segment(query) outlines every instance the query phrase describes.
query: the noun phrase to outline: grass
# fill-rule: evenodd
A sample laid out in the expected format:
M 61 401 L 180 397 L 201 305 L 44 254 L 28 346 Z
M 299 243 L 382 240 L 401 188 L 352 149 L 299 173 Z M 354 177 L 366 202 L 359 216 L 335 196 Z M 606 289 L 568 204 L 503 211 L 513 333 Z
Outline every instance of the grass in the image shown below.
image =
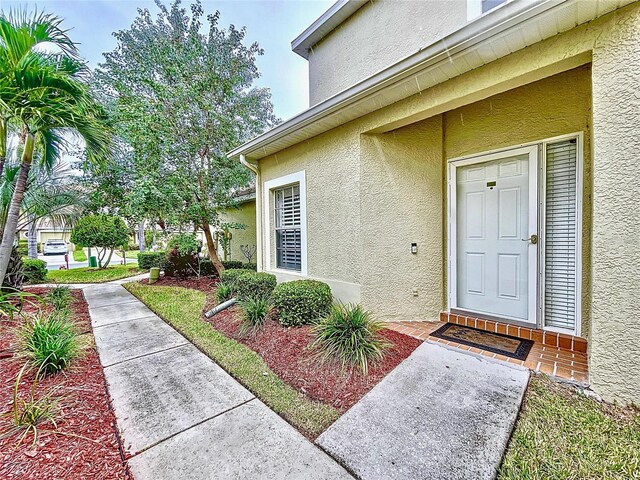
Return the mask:
M 67 270 L 52 270 L 48 272 L 46 281 L 60 283 L 100 283 L 125 278 L 140 273 L 137 264 L 128 264 L 126 265 L 120 265 L 110 266 L 105 269 L 99 269 L 86 267 Z
M 125 252 L 125 255 L 127 259 L 133 259 L 137 260 L 138 256 L 139 250 L 129 250 Z
M 83 248 L 77 247 L 73 252 L 73 257 L 74 261 L 79 262 L 83 262 L 87 261 L 87 257 L 85 253 Z
M 155 286 L 144 285 L 137 283 L 129 283 L 124 287 L 132 293 L 240 382 L 272 409 L 305 434 L 311 437 L 317 436 L 339 417 L 339 413 L 334 407 L 310 400 L 285 383 L 271 371 L 259 355 L 247 347 L 225 336 L 200 318 L 206 301 L 206 294 L 196 290 L 179 287 Z
M 534 376 L 530 383 L 525 402 L 498 476 L 500 480 L 533 479 L 640 479 L 640 410 L 599 403 L 572 390 L 554 383 L 542 376 Z

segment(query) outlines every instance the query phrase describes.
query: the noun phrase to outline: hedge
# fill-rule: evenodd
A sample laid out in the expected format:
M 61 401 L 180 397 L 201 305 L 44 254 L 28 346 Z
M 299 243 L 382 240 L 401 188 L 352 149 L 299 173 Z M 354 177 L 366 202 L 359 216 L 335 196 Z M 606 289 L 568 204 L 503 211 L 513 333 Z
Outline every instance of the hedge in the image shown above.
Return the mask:
M 240 269 L 244 268 L 244 266 L 243 262 L 239 261 L 223 261 L 221 262 L 225 269 Z
M 243 275 L 243 274 L 247 273 L 247 270 L 241 269 L 229 269 L 222 272 L 221 278 L 221 282 L 231 285 L 235 289 L 236 282 L 239 276 Z
M 314 323 L 328 315 L 330 311 L 332 303 L 332 295 L 330 287 L 326 283 L 314 280 L 298 280 L 279 284 L 274 290 L 272 294 L 272 301 L 275 308 L 278 309 L 280 322 L 284 326 L 296 326 Z
M 23 259 L 23 267 L 24 281 L 28 283 L 32 283 L 45 282 L 47 275 L 47 264 L 45 261 L 37 259 Z
M 25 258 L 28 254 L 28 240 L 19 240 L 18 243 L 17 250 L 20 256 Z
M 138 261 L 138 265 L 140 269 L 148 270 L 153 267 L 164 269 L 166 261 L 166 252 L 162 251 L 152 252 L 139 252 L 137 255 Z
M 239 300 L 250 300 L 269 299 L 277 283 L 275 275 L 262 272 L 261 273 L 244 270 L 244 273 L 237 277 L 233 289 L 235 294 Z

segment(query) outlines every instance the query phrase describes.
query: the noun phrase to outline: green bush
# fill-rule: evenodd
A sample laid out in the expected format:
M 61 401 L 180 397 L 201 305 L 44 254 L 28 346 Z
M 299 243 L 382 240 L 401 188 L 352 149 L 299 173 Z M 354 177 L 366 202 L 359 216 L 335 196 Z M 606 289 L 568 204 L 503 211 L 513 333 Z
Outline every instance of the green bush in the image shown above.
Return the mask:
M 200 259 L 200 276 L 215 277 L 217 276 L 217 272 L 214 266 L 212 261 L 207 257 Z
M 257 264 L 253 263 L 244 263 L 242 267 L 244 269 L 248 270 L 257 271 Z
M 272 293 L 272 300 L 274 307 L 278 309 L 280 322 L 284 326 L 296 326 L 314 323 L 327 316 L 330 311 L 332 302 L 332 295 L 330 287 L 326 283 L 314 280 L 299 280 L 279 284 Z
M 29 283 L 33 283 L 44 282 L 47 276 L 47 264 L 45 261 L 37 259 L 25 259 L 22 261 L 23 265 L 23 273 L 25 282 Z
M 243 262 L 239 261 L 224 261 L 220 262 L 222 263 L 225 269 L 242 269 L 245 267 L 244 266 Z
M 28 255 L 28 240 L 19 240 L 18 242 L 17 249 L 20 256 L 25 257 Z
M 166 259 L 166 252 L 162 251 L 153 252 L 149 251 L 150 252 L 139 252 L 137 255 L 138 261 L 138 265 L 140 269 L 148 270 L 151 268 L 156 267 L 164 270 Z
M 360 305 L 353 306 L 340 304 L 336 304 L 332 306 L 330 314 L 313 327 L 315 338 L 311 345 L 312 349 L 318 350 L 318 357 L 325 361 L 338 361 L 343 368 L 351 365 L 359 367 L 366 376 L 368 369 L 369 362 L 380 361 L 383 357 L 384 351 L 390 344 L 379 335 L 380 330 L 384 329 L 384 325 L 372 319 L 370 313 L 362 309 Z
M 221 282 L 225 283 L 230 285 L 235 292 L 235 287 L 238 277 L 248 272 L 247 270 L 241 269 L 229 269 L 224 271 L 221 275 Z
M 234 288 L 234 292 L 238 299 L 242 301 L 251 299 L 255 300 L 260 299 L 269 299 L 277 283 L 275 275 L 262 272 L 261 273 L 244 270 L 244 274 L 237 277 Z
M 114 215 L 100 214 L 86 216 L 77 221 L 71 233 L 71 242 L 78 247 L 95 247 L 97 251 L 97 255 L 98 265 L 100 269 L 106 268 L 110 260 L 110 254 L 115 249 L 119 249 L 128 243 L 129 235 L 129 229 L 123 220 L 119 217 Z
M 30 365 L 45 374 L 51 374 L 61 371 L 80 355 L 82 350 L 79 339 L 73 325 L 68 319 L 68 310 L 54 312 L 49 315 L 39 314 L 27 322 L 19 332 L 19 355 L 26 359 Z
M 181 234 L 176 234 L 171 237 L 167 244 L 167 249 L 170 253 L 173 249 L 181 256 L 189 256 L 197 254 L 200 245 L 194 233 L 179 233 Z
M 242 320 L 238 328 L 238 330 L 243 336 L 262 327 L 271 307 L 270 307 L 268 298 L 251 298 L 238 302 L 242 310 Z
M 216 299 L 219 304 L 223 303 L 231 298 L 233 294 L 233 290 L 231 285 L 226 283 L 219 283 L 216 290 Z

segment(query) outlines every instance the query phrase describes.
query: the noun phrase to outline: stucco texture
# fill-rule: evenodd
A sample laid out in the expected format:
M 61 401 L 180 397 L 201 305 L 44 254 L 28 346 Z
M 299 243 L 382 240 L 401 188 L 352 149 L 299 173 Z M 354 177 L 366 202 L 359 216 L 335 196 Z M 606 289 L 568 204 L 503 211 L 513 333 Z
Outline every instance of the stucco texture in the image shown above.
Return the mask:
M 256 204 L 255 200 L 249 200 L 239 204 L 237 208 L 232 209 L 226 212 L 223 216 L 223 221 L 231 223 L 237 223 L 245 226 L 245 229 L 231 229 L 232 237 L 230 245 L 230 255 L 228 260 L 232 260 L 246 262 L 247 260 L 241 249 L 242 245 L 256 246 Z M 252 259 L 253 264 L 257 261 L 257 255 L 254 255 Z
M 640 263 L 640 137 L 639 133 L 640 109 L 640 8 L 626 8 L 624 14 L 616 14 L 612 27 L 598 39 L 593 51 L 593 185 L 594 205 L 593 209 L 592 318 L 592 332 L 589 351 L 591 380 L 594 388 L 606 398 L 640 403 Z
M 315 45 L 309 53 L 309 85 L 310 105 L 316 104 L 405 57 L 416 52 L 467 23 L 467 0 L 428 1 L 418 0 L 403 0 L 400 8 L 396 0 L 377 0 L 368 2 L 337 28 Z
M 596 390 L 606 397 L 640 402 L 640 317 L 636 314 L 640 295 L 640 218 L 637 214 L 640 195 L 637 128 L 640 115 L 640 3 L 636 3 L 594 21 L 525 48 L 396 103 L 260 160 L 261 182 L 303 170 L 307 171 L 308 276 L 342 283 L 361 291 L 362 305 L 388 320 L 432 320 L 446 305 L 446 161 L 451 158 L 577 132 L 584 133 L 583 260 L 583 334 L 589 338 L 591 379 Z M 410 242 L 418 242 L 418 256 L 410 254 Z

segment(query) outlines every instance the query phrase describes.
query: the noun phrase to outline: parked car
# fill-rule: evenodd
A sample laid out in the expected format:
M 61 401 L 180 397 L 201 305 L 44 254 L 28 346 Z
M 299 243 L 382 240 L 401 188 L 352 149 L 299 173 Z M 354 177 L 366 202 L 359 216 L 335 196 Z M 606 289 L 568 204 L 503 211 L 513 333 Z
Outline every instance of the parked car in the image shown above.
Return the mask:
M 49 239 L 44 243 L 43 248 L 43 255 L 62 255 L 68 253 L 68 244 L 64 240 L 60 239 Z

